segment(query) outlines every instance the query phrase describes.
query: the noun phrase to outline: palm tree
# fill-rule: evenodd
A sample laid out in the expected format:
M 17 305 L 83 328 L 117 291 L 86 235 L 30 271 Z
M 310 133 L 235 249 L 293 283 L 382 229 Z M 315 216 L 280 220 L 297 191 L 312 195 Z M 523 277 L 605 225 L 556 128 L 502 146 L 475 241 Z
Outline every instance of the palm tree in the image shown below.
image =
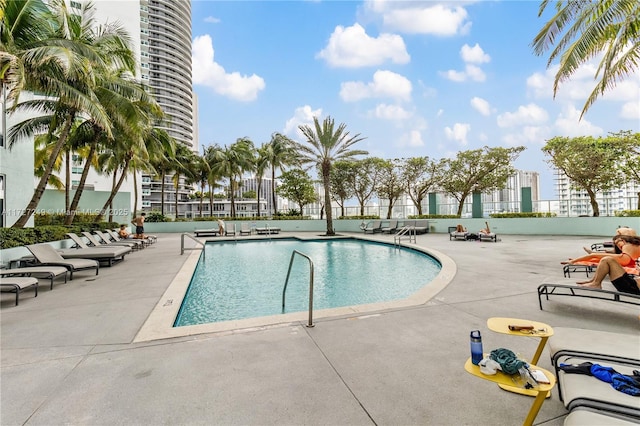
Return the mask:
M 207 186 L 208 180 L 211 170 L 209 165 L 204 156 L 197 156 L 194 165 L 194 176 L 195 182 L 199 184 L 200 187 L 200 191 L 198 191 L 199 205 L 199 217 L 203 217 L 203 201 L 205 194 L 205 187 Z
M 263 144 L 257 151 L 257 155 L 255 161 L 255 175 L 257 182 L 257 192 L 256 196 L 257 206 L 257 216 L 261 217 L 260 202 L 261 191 L 262 187 L 264 174 L 266 170 L 269 166 L 269 144 Z
M 195 155 L 186 145 L 177 143 L 175 155 L 172 160 L 172 168 L 174 172 L 172 179 L 174 185 L 175 191 L 174 208 L 175 206 L 175 218 L 178 219 L 178 208 L 180 181 L 181 176 L 185 176 L 185 182 L 188 182 L 192 180 L 194 175 L 192 165 L 195 160 Z
M 626 77 L 633 76 L 640 63 L 640 26 L 637 21 L 640 14 L 640 2 L 633 0 L 609 0 L 605 1 L 556 1 L 556 14 L 543 26 L 533 41 L 535 55 L 542 55 L 556 45 L 551 52 L 547 64 L 548 68 L 558 58 L 560 62 L 555 78 L 553 92 L 555 97 L 561 83 L 569 79 L 580 67 L 593 58 L 602 55 L 595 77 L 600 79 L 585 103 L 580 119 L 600 95 L 613 88 Z M 550 0 L 542 0 L 537 16 L 541 16 L 549 4 Z
M 326 209 L 327 236 L 335 236 L 332 221 L 330 175 L 333 161 L 347 160 L 359 155 L 367 155 L 367 151 L 349 149 L 355 144 L 363 140 L 360 134 L 350 137 L 345 124 L 341 123 L 336 130 L 332 117 L 326 117 L 321 125 L 317 117 L 314 117 L 314 127 L 302 124 L 299 128 L 307 140 L 307 144 L 296 143 L 302 164 L 310 163 L 315 166 L 321 171 Z
M 270 142 L 268 143 L 266 152 L 267 160 L 271 167 L 271 178 L 272 210 L 271 214 L 277 214 L 277 201 L 275 183 L 275 178 L 276 170 L 279 169 L 283 171 L 285 167 L 293 165 L 298 163 L 297 153 L 295 149 L 295 145 L 293 141 L 287 137 L 277 132 L 272 134 Z
M 229 197 L 231 204 L 231 217 L 236 217 L 235 202 L 235 193 L 243 173 L 247 171 L 251 171 L 253 167 L 255 149 L 252 141 L 247 138 L 240 138 L 229 147 L 214 149 L 211 152 L 213 156 L 210 162 L 212 165 L 212 171 L 221 176 L 223 176 L 229 180 Z
M 1 56 L 3 68 L 14 70 L 8 75 L 14 75 L 21 71 L 20 78 L 12 78 L 12 95 L 17 100 L 17 91 L 25 89 L 40 92 L 57 100 L 46 99 L 17 104 L 14 108 L 38 108 L 52 113 L 48 132 L 50 136 L 56 134 L 58 139 L 28 206 L 12 227 L 23 227 L 40 201 L 57 157 L 68 138 L 77 116 L 89 116 L 111 137 L 110 117 L 95 96 L 96 75 L 105 69 L 122 68 L 132 71 L 136 69 L 134 55 L 129 46 L 129 38 L 121 27 L 114 25 L 101 26 L 97 32 L 91 3 L 85 4 L 80 14 L 70 13 L 64 0 L 49 1 L 51 12 L 41 24 L 47 31 L 36 31 L 40 37 L 47 36 L 38 40 L 31 37 L 18 43 L 13 32 L 11 37 L 5 34 L 14 23 L 7 20 L 7 15 L 20 22 L 20 16 L 4 14 L 3 19 L 3 46 L 5 40 L 12 44 L 13 56 Z M 22 126 L 20 130 L 9 132 L 9 138 L 12 142 L 29 135 L 26 131 L 33 130 L 34 126 Z M 19 3 L 28 8 L 39 2 L 9 2 L 9 4 Z M 8 80 L 4 71 L 3 82 Z

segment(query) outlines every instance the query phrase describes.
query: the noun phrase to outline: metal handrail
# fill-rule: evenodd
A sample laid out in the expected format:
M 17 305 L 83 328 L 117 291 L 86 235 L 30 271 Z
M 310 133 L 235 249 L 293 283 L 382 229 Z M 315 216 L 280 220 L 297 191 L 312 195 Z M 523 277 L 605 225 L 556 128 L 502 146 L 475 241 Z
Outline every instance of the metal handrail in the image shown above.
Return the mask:
M 201 241 L 197 239 L 192 235 L 188 233 L 182 233 L 181 236 L 181 253 L 179 254 L 183 255 L 185 250 L 196 250 L 200 249 L 197 247 L 189 248 L 185 248 L 184 246 L 185 236 L 188 237 L 194 241 L 198 244 L 202 246 L 202 250 L 204 250 L 205 246 Z
M 313 262 L 309 256 L 296 250 L 295 249 L 292 253 L 282 295 L 282 311 L 284 314 L 285 306 L 285 296 L 293 262 L 296 254 L 297 254 L 305 258 L 309 261 L 310 269 L 309 296 L 309 311 L 308 322 L 307 327 L 314 327 L 312 314 L 313 310 L 313 297 L 314 275 L 314 267 Z
M 400 229 L 394 236 L 394 246 L 395 246 L 399 247 L 401 242 L 402 236 L 404 236 L 408 235 L 409 237 L 409 243 L 414 242 L 412 243 L 416 243 L 416 234 L 415 227 L 413 226 L 407 225 Z

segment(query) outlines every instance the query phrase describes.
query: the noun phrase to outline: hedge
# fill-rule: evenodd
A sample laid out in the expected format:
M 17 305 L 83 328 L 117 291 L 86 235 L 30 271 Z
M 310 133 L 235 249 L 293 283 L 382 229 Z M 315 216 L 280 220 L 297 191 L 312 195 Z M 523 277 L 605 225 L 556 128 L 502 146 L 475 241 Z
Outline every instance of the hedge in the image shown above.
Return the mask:
M 70 232 L 79 234 L 84 231 L 91 232 L 95 230 L 112 229 L 118 228 L 119 224 L 115 222 L 101 222 L 97 223 L 80 223 L 69 226 L 59 225 L 49 225 L 37 226 L 33 228 L 0 228 L 0 248 L 5 249 L 22 246 L 30 244 L 36 244 L 67 239 L 66 234 Z

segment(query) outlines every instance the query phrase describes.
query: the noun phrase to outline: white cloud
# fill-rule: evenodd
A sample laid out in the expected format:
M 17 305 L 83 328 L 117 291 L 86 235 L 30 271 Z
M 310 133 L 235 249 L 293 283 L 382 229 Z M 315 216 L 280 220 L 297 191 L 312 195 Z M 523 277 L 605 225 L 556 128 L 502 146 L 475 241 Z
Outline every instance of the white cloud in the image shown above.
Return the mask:
M 295 109 L 293 117 L 286 121 L 285 126 L 283 130 L 283 134 L 288 135 L 292 137 L 296 135 L 302 138 L 302 135 L 299 130 L 297 126 L 306 124 L 311 125 L 313 122 L 313 117 L 318 117 L 319 120 L 321 120 L 322 112 L 322 108 L 314 110 L 308 105 L 304 105 Z
M 582 66 L 571 76 L 570 80 L 565 81 L 560 84 L 556 97 L 557 100 L 566 101 L 586 101 L 594 89 L 597 83 L 594 79 L 597 71 L 597 65 L 595 60 Z M 599 101 L 634 101 L 637 103 L 640 98 L 640 79 L 637 72 L 618 82 L 615 87 L 609 90 L 599 97 Z M 558 70 L 558 66 L 556 65 L 548 69 L 543 73 L 537 72 L 529 76 L 526 82 L 529 94 L 538 99 L 553 99 L 553 87 L 555 76 Z
M 468 143 L 467 136 L 471 128 L 469 123 L 454 123 L 453 128 L 447 127 L 445 129 L 445 135 L 449 140 L 453 140 L 459 143 L 465 147 Z
M 483 63 L 490 62 L 491 59 L 489 55 L 485 53 L 478 43 L 477 43 L 472 47 L 466 44 L 461 48 L 460 54 L 465 63 Z
M 481 82 L 485 81 L 486 77 L 485 73 L 478 67 L 470 64 L 468 64 L 465 70 L 466 74 L 471 80 Z
M 211 23 L 219 23 L 222 21 L 218 18 L 216 18 L 212 16 L 206 16 L 208 17 L 204 18 L 204 22 Z
M 372 114 L 375 118 L 396 121 L 405 120 L 411 118 L 413 114 L 405 109 L 398 105 L 378 104 Z
M 456 82 L 463 82 L 469 80 L 477 81 L 478 82 L 482 82 L 486 80 L 486 76 L 484 72 L 478 67 L 474 65 L 467 64 L 464 71 L 449 70 L 445 72 L 440 72 L 441 75 L 447 79 Z
M 353 102 L 368 98 L 392 98 L 402 100 L 411 100 L 412 84 L 407 78 L 399 74 L 389 71 L 379 70 L 374 73 L 373 81 L 368 83 L 358 82 L 346 82 L 341 84 L 340 96 L 344 102 Z
M 465 71 L 450 70 L 439 73 L 446 79 L 456 82 L 463 82 L 469 80 L 480 82 L 486 81 L 486 76 L 483 70 L 475 64 L 479 64 L 491 61 L 490 56 L 484 52 L 477 42 L 473 48 L 466 44 L 463 45 L 460 51 L 460 55 L 465 63 Z
M 421 147 L 425 145 L 420 131 L 418 130 L 413 130 L 408 133 L 403 135 L 398 142 L 398 147 L 404 147 L 417 148 Z
M 640 120 L 640 103 L 637 101 L 633 101 L 625 103 L 622 107 L 620 115 L 622 119 L 635 120 Z
M 447 4 L 443 4 L 404 2 L 373 1 L 366 3 L 370 10 L 381 16 L 385 28 L 403 33 L 428 34 L 439 36 L 450 36 L 467 34 L 471 27 L 466 9 L 460 6 L 452 7 Z
M 489 116 L 491 113 L 491 108 L 489 102 L 481 98 L 477 97 L 473 97 L 470 102 L 470 105 L 481 114 L 484 116 Z
M 498 127 L 511 127 L 530 124 L 542 124 L 548 120 L 548 115 L 546 110 L 533 103 L 531 103 L 525 106 L 520 106 L 516 112 L 508 112 L 498 115 L 497 120 Z
M 505 135 L 502 139 L 505 144 L 509 146 L 516 146 L 532 144 L 536 144 L 541 146 L 545 144 L 546 140 L 550 138 L 552 135 L 549 127 L 543 126 L 525 126 L 520 129 L 518 133 L 509 134 Z
M 265 84 L 264 79 L 254 74 L 250 76 L 244 76 L 237 72 L 227 73 L 223 67 L 214 61 L 214 51 L 211 37 L 208 35 L 202 35 L 195 38 L 192 44 L 192 57 L 193 83 L 203 85 L 212 89 L 215 93 L 235 100 L 247 102 L 255 100 L 259 92 L 265 88 Z
M 554 123 L 559 132 L 564 136 L 570 137 L 585 136 L 593 136 L 602 135 L 604 132 L 602 128 L 594 125 L 584 118 L 580 120 L 581 111 L 571 104 L 563 109 Z
M 379 65 L 387 61 L 399 64 L 405 64 L 410 61 L 410 57 L 406 50 L 405 44 L 401 36 L 387 33 L 380 34 L 377 38 L 368 36 L 362 26 L 357 23 L 350 27 L 337 26 L 331 36 L 326 47 L 318 53 L 315 57 L 323 59 L 331 66 L 336 67 L 350 67 L 350 68 Z

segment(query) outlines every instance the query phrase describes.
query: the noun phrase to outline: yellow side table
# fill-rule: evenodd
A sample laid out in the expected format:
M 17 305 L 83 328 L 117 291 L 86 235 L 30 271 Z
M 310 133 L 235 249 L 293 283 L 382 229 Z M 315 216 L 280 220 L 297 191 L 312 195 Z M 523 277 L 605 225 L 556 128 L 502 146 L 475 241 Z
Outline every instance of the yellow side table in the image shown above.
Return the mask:
M 540 337 L 541 339 L 536 351 L 531 360 L 531 364 L 536 364 L 538 361 L 549 337 L 554 334 L 553 328 L 547 324 L 540 322 L 523 319 L 494 317 L 487 320 L 487 327 L 491 330 L 495 332 L 517 336 L 532 337 Z M 509 325 L 522 326 L 532 326 L 533 330 L 518 330 L 514 331 L 509 329 Z
M 495 332 L 517 336 L 534 337 L 541 337 L 540 341 L 535 353 L 531 359 L 530 364 L 536 364 L 538 361 L 549 337 L 554 334 L 553 328 L 547 324 L 540 322 L 523 319 L 494 317 L 487 320 L 487 327 L 491 330 Z M 538 393 L 531 390 L 520 387 L 516 387 L 511 384 L 498 384 L 502 389 L 521 394 L 537 397 Z M 509 329 L 509 326 L 523 327 L 533 327 L 532 329 L 514 330 Z
M 531 426 L 545 400 L 555 385 L 556 381 L 555 377 L 551 372 L 531 364 L 529 365 L 530 370 L 539 370 L 543 372 L 550 382 L 549 384 L 538 384 L 534 389 L 525 389 L 521 384 L 519 389 L 531 392 L 535 395 L 535 399 L 531 407 L 523 424 L 525 426 Z M 473 375 L 499 384 L 500 387 L 518 387 L 517 383 L 521 380 L 519 374 L 513 375 L 506 374 L 499 371 L 494 375 L 486 375 L 480 372 L 480 367 L 473 364 L 470 357 L 466 362 L 464 367 L 466 371 Z

